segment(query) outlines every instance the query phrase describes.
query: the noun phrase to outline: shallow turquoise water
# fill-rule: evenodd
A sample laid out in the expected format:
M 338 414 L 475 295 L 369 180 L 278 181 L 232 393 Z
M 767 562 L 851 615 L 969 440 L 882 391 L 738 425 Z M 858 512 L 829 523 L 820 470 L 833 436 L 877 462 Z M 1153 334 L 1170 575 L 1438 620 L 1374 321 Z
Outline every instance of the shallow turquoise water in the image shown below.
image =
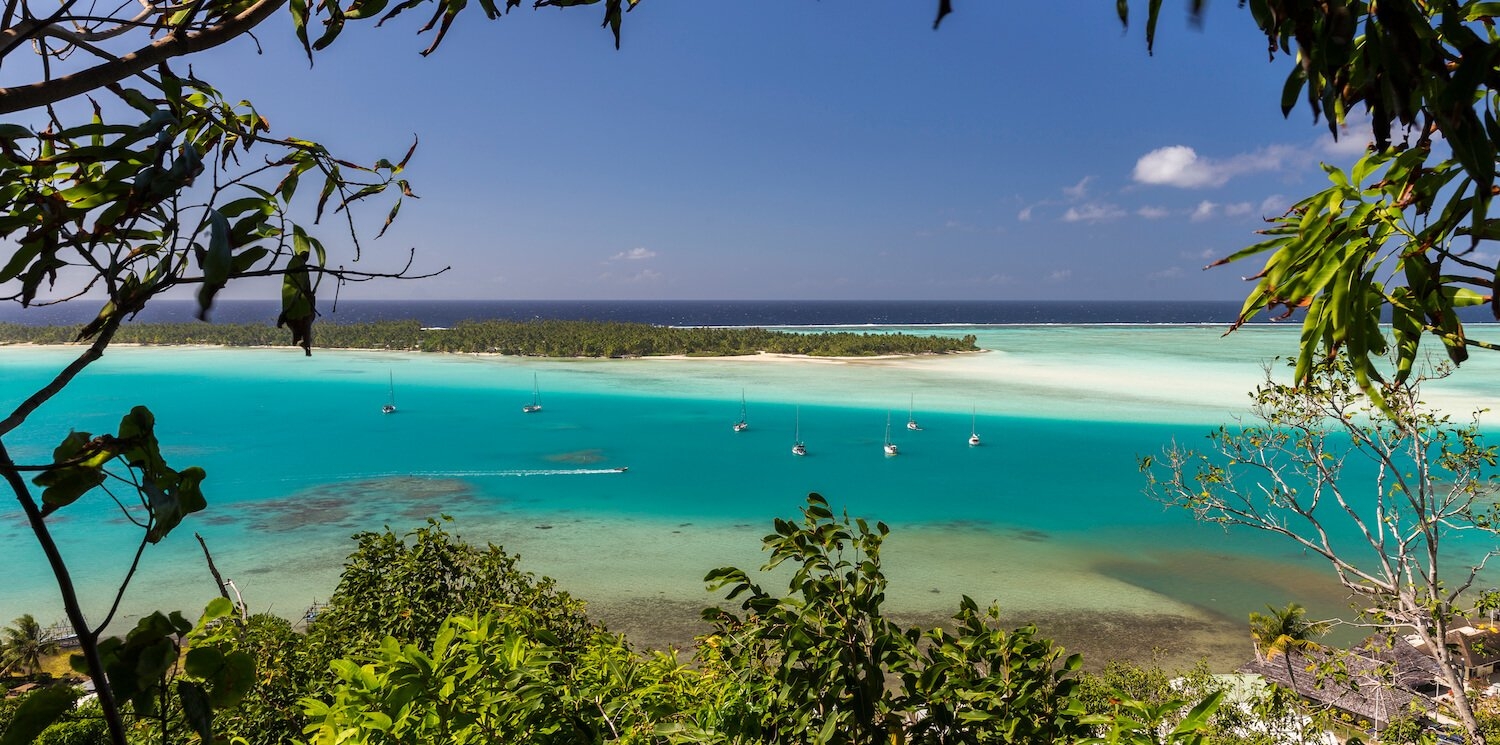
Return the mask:
M 201 533 L 252 606 L 292 616 L 331 590 L 351 533 L 389 526 L 403 531 L 438 513 L 453 515 L 458 533 L 520 551 L 534 572 L 551 574 L 605 611 L 652 600 L 708 605 L 700 578 L 715 565 L 760 563 L 758 540 L 775 516 L 791 516 L 813 490 L 855 515 L 887 521 L 896 529 L 887 556 L 893 608 L 922 614 L 951 609 L 959 592 L 998 601 L 1017 617 L 1114 617 L 1133 614 L 1189 619 L 1207 637 L 1235 637 L 1247 611 L 1296 599 L 1331 612 L 1342 606 L 1327 573 L 1281 542 L 1202 526 L 1145 498 L 1134 460 L 1173 440 L 1192 443 L 1242 409 L 1267 360 L 1293 348 L 1294 329 L 1261 330 L 1220 340 L 1218 330 L 1195 327 L 942 328 L 943 333 L 980 333 L 984 355 L 847 364 L 753 360 L 572 361 L 325 351 L 304 359 L 297 350 L 115 349 L 7 443 L 18 462 L 41 462 L 70 427 L 110 432 L 132 404 L 150 405 L 172 465 L 206 467 L 210 507 L 153 548 L 125 605 L 125 617 L 157 607 L 199 608 L 214 590 L 191 532 Z M 133 532 L 107 499 L 97 493 L 59 514 L 55 528 L 93 613 L 99 614 L 134 551 Z M 0 527 L 0 620 L 28 612 L 42 619 L 60 617 L 55 589 L 24 524 L 13 510 Z M 69 350 L 0 348 L 3 400 L 17 401 L 63 365 Z M 1489 370 L 1465 370 L 1434 397 L 1460 409 L 1491 397 Z M 534 373 L 541 382 L 543 413 L 524 415 Z M 790 455 L 796 407 L 809 457 Z M 733 433 L 742 388 L 748 400 L 750 430 Z M 888 411 L 900 457 L 880 453 Z M 395 379 L 398 414 L 381 415 L 389 375 Z M 972 405 L 984 446 L 967 447 Z M 924 431 L 904 429 L 909 399 Z

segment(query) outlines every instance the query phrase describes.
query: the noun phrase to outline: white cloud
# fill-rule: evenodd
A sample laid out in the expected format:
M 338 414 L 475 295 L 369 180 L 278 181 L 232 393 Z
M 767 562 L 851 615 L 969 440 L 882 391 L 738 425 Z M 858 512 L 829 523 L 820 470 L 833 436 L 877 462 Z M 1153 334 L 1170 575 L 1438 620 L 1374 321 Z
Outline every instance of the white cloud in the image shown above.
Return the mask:
M 1240 202 L 1226 205 L 1225 204 L 1224 211 L 1226 216 L 1235 217 L 1242 217 L 1252 214 L 1254 210 L 1254 206 L 1248 202 Z
M 1183 269 L 1178 266 L 1174 266 L 1161 270 L 1147 274 L 1147 279 L 1174 279 L 1182 277 L 1184 273 Z
M 1050 272 L 1046 277 L 1047 281 L 1056 282 L 1065 281 L 1071 277 L 1072 273 L 1071 269 L 1063 269 Z
M 1262 216 L 1271 217 L 1276 217 L 1285 214 L 1292 205 L 1286 196 L 1279 194 L 1274 194 L 1267 197 L 1261 202 L 1259 210 Z
M 1214 215 L 1218 204 L 1206 200 L 1199 203 L 1190 216 L 1190 221 L 1199 222 L 1211 219 Z
M 1125 216 L 1127 212 L 1116 205 L 1105 203 L 1090 203 L 1069 208 L 1062 218 L 1063 222 L 1092 222 L 1115 219 Z
M 1086 197 L 1088 184 L 1095 178 L 1092 175 L 1083 177 L 1076 185 L 1069 187 L 1064 187 L 1062 190 L 1065 196 L 1071 199 L 1077 200 Z
M 1133 173 L 1133 179 L 1140 183 L 1170 185 L 1186 188 L 1215 185 L 1223 182 L 1206 161 L 1200 161 L 1193 148 L 1178 145 L 1162 148 L 1149 152 L 1138 160 Z
M 1033 207 L 1027 206 L 1020 211 L 1017 216 L 1017 220 L 1024 222 L 1032 220 Z
M 1200 157 L 1193 148 L 1181 144 L 1153 150 L 1140 158 L 1133 171 L 1134 180 L 1143 184 L 1175 186 L 1181 188 L 1217 187 L 1222 185 L 1235 176 L 1247 173 L 1278 170 L 1289 160 L 1299 155 L 1297 149 L 1286 146 L 1271 146 L 1252 153 L 1241 154 L 1221 160 Z
M 1169 210 L 1161 207 L 1151 206 L 1145 206 L 1137 209 L 1136 214 L 1141 217 L 1147 219 L 1160 219 L 1170 215 Z
M 1338 128 L 1339 135 L 1336 141 L 1331 133 L 1325 133 L 1320 140 L 1319 149 L 1324 155 L 1350 161 L 1365 154 L 1368 148 L 1373 142 L 1373 134 L 1368 114 L 1361 112 L 1352 112 L 1345 116 L 1345 124 Z
M 611 257 L 611 261 L 619 261 L 623 260 L 630 261 L 648 260 L 657 256 L 656 252 L 644 247 L 636 247 L 626 251 L 618 253 Z

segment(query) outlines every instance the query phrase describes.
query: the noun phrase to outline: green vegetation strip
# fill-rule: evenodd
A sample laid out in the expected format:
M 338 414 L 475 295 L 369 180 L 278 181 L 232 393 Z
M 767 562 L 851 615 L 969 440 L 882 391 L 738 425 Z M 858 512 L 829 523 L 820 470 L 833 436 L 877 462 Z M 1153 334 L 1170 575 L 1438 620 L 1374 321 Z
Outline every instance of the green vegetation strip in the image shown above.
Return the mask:
M 542 320 L 536 321 L 469 321 L 450 328 L 422 328 L 417 320 L 348 324 L 320 324 L 316 329 L 316 345 L 328 348 L 370 349 L 408 351 L 476 353 L 555 357 L 635 357 L 665 355 L 722 356 L 768 353 L 847 357 L 936 354 L 977 351 L 973 334 L 959 337 L 897 333 L 860 333 L 843 331 L 807 333 L 768 330 L 760 328 L 667 327 L 634 323 Z M 208 323 L 133 324 L 122 325 L 114 342 L 157 345 L 282 346 L 291 342 L 286 331 L 266 325 Z M 0 343 L 65 344 L 75 341 L 77 326 L 28 326 L 0 322 Z

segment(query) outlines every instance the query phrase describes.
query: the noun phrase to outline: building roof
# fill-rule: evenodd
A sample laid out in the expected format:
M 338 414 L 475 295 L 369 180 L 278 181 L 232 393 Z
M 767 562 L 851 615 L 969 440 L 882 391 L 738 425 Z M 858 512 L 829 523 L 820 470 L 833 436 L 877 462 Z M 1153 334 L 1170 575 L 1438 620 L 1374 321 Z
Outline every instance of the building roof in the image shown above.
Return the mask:
M 1256 674 L 1313 702 L 1347 712 L 1381 726 L 1400 715 L 1409 713 L 1415 703 L 1425 709 L 1425 699 L 1402 682 L 1409 676 L 1398 673 L 1400 665 L 1391 665 L 1356 651 L 1331 650 L 1319 648 L 1305 652 L 1296 650 L 1262 661 L 1252 661 L 1240 667 L 1237 672 Z M 1348 675 L 1319 674 L 1320 669 L 1340 670 Z M 1430 683 L 1431 675 L 1417 675 L 1421 680 Z
M 1500 662 L 1500 628 L 1488 623 L 1458 625 L 1449 631 L 1446 638 L 1449 645 L 1456 647 L 1466 666 L 1470 669 Z

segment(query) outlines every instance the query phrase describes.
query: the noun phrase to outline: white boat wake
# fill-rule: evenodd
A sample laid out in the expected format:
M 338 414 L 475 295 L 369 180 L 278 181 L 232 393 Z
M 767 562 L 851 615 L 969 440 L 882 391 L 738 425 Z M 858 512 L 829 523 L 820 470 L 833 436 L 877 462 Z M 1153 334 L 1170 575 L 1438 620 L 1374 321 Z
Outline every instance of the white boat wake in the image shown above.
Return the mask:
M 367 472 L 329 475 L 303 475 L 256 479 L 255 483 L 296 483 L 311 484 L 405 478 L 463 478 L 571 476 L 621 474 L 628 472 L 628 467 L 613 468 L 543 469 L 467 470 L 446 470 Z M 249 482 L 242 480 L 220 482 L 226 484 L 241 484 Z
M 616 474 L 626 472 L 625 468 L 582 468 L 578 469 L 521 469 L 499 470 L 455 470 L 409 471 L 353 474 L 344 478 L 350 479 L 372 479 L 406 477 L 433 478 L 505 477 L 526 477 Z

